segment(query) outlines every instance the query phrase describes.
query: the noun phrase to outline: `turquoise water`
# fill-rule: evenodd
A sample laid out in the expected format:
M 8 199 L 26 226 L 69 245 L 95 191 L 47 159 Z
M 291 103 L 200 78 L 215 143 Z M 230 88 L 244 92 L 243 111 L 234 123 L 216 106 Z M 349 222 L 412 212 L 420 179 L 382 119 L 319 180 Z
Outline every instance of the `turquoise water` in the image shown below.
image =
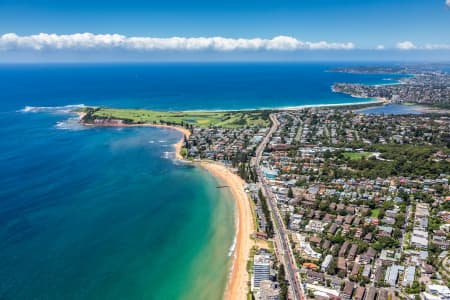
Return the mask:
M 174 131 L 150 128 L 82 128 L 72 114 L 65 113 L 75 104 L 149 108 L 165 110 L 210 109 L 233 109 L 343 103 L 362 101 L 345 95 L 332 93 L 330 87 L 335 82 L 358 82 L 378 84 L 386 75 L 360 75 L 324 72 L 331 66 L 320 64 L 301 64 L 139 65 L 0 65 L 0 299 L 217 299 L 223 294 L 230 265 L 229 250 L 233 243 L 234 231 L 234 203 L 226 189 L 216 189 L 217 181 L 203 170 L 195 167 L 177 164 L 171 158 L 172 146 L 182 135 Z
M 234 203 L 226 190 L 216 189 L 218 182 L 202 169 L 175 163 L 166 152 L 174 151 L 172 145 L 182 137 L 176 131 L 148 128 L 104 129 L 83 129 L 74 125 L 68 129 L 62 129 L 54 124 L 66 116 L 52 112 L 42 113 L 18 113 L 2 119 L 2 124 L 12 122 L 7 127 L 1 126 L 2 150 L 0 158 L 1 205 L 0 214 L 0 249 L 2 260 L 0 271 L 0 299 L 218 299 L 223 292 L 230 263 L 228 253 L 234 238 Z

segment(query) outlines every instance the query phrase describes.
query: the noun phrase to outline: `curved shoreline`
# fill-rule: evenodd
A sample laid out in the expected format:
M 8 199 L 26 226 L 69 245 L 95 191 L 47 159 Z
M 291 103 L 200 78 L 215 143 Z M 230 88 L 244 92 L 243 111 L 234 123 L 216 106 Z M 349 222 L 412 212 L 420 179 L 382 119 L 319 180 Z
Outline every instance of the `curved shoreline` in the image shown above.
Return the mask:
M 235 229 L 236 242 L 233 256 L 232 267 L 229 271 L 226 287 L 223 298 L 227 300 L 230 299 L 246 299 L 248 292 L 248 282 L 249 278 L 247 270 L 247 263 L 251 248 L 251 241 L 250 237 L 253 232 L 253 220 L 251 208 L 247 195 L 243 189 L 244 181 L 237 175 L 231 172 L 227 167 L 222 164 L 208 161 L 193 162 L 203 168 L 229 187 L 236 205 L 236 231 Z M 151 127 L 175 130 L 182 133 L 183 137 L 174 145 L 176 159 L 183 162 L 189 162 L 182 157 L 181 152 L 184 142 L 184 137 L 190 138 L 191 132 L 187 129 L 182 127 L 169 125 L 145 123 L 141 124 L 95 124 L 85 123 L 82 121 L 83 113 L 77 113 L 80 117 L 80 123 L 86 126 L 95 127 Z
M 252 244 L 250 237 L 253 232 L 253 220 L 251 208 L 248 197 L 243 188 L 244 180 L 237 175 L 233 173 L 225 166 L 219 163 L 203 161 L 198 164 L 207 170 L 214 176 L 229 187 L 234 199 L 236 203 L 236 241 L 232 265 L 228 278 L 227 284 L 224 295 L 224 299 L 228 300 L 237 299 L 246 299 L 248 292 L 248 285 L 249 275 L 247 271 L 247 264 Z
M 367 101 L 349 102 L 341 103 L 319 104 L 308 104 L 295 106 L 284 106 L 266 107 L 252 108 L 230 109 L 219 109 L 203 110 L 205 109 L 184 110 L 181 112 L 238 112 L 245 111 L 243 112 L 254 111 L 264 111 L 268 110 L 275 111 L 286 111 L 299 110 L 309 108 L 338 108 L 350 106 L 358 106 L 385 103 L 388 101 L 386 98 L 376 97 L 363 97 L 347 94 L 353 98 L 362 99 L 367 99 Z
M 244 182 L 238 175 L 234 174 L 231 170 L 221 163 L 208 161 L 191 161 L 185 160 L 181 153 L 183 146 L 185 137 L 189 138 L 191 133 L 188 129 L 180 126 L 150 123 L 135 124 L 113 123 L 107 123 L 93 124 L 83 122 L 84 113 L 78 112 L 80 119 L 80 123 L 86 126 L 99 127 L 151 127 L 175 130 L 183 134 L 180 140 L 174 144 L 175 152 L 175 159 L 187 163 L 192 163 L 203 168 L 220 181 L 229 187 L 236 205 L 236 223 L 235 235 L 236 241 L 235 248 L 233 252 L 232 266 L 229 272 L 226 287 L 224 292 L 223 299 L 229 300 L 240 299 L 246 299 L 248 294 L 248 290 L 249 275 L 247 271 L 247 265 L 252 245 L 251 235 L 254 230 L 252 211 L 248 197 L 243 188 Z M 344 106 L 355 105 L 376 104 L 380 103 L 385 104 L 388 102 L 385 98 L 373 98 L 368 101 L 352 103 L 307 105 L 302 106 L 278 108 L 274 110 L 283 111 L 298 110 L 304 108 L 338 108 Z M 361 97 L 352 96 L 356 99 Z

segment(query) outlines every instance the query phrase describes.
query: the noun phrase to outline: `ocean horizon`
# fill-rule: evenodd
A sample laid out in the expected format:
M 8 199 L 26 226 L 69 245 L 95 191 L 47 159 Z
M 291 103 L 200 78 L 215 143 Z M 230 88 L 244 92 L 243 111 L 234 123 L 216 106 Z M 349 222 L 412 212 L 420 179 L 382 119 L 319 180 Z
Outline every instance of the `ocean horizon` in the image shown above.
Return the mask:
M 0 299 L 217 299 L 223 295 L 232 259 L 232 250 L 235 233 L 235 204 L 228 189 L 217 189 L 218 181 L 202 168 L 176 163 L 173 146 L 181 137 L 180 132 L 158 128 L 85 128 L 78 123 L 78 117 L 69 111 L 80 106 L 100 106 L 180 111 L 185 110 L 232 110 L 289 107 L 308 105 L 330 105 L 371 101 L 331 92 L 331 85 L 336 82 L 350 82 L 370 84 L 386 84 L 386 74 L 369 75 L 325 72 L 338 64 L 96 64 L 0 65 L 0 132 L 2 137 L 0 151 L 0 215 L 0 231 L 2 266 L 0 270 Z

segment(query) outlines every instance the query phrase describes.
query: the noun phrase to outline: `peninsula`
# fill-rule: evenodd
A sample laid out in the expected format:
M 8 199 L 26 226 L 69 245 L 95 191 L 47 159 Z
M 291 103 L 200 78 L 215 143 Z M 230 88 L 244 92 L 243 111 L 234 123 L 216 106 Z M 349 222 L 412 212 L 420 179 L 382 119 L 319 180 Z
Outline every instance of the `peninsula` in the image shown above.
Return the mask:
M 334 92 L 338 92 L 351 95 L 355 97 L 365 98 L 370 97 L 383 98 L 388 100 L 392 103 L 411 103 L 430 106 L 441 109 L 446 109 L 450 108 L 450 74 L 436 69 L 427 69 L 407 67 L 380 67 L 366 67 L 344 68 L 333 69 L 334 72 L 339 72 L 365 74 L 386 74 L 386 84 L 381 84 L 371 85 L 355 83 L 335 83 L 332 88 Z M 393 75 L 402 76 L 399 78 L 388 78 Z
M 426 291 L 423 282 L 438 270 L 442 274 L 436 285 L 436 289 L 443 289 L 450 279 L 450 273 L 445 250 L 450 249 L 448 239 L 450 159 L 449 141 L 450 123 L 448 113 L 434 114 L 430 113 L 389 115 L 366 114 L 356 106 L 320 107 L 272 111 L 266 110 L 223 112 L 159 112 L 155 111 L 101 108 L 85 108 L 78 111 L 85 126 L 151 126 L 172 128 L 180 131 L 185 135 L 176 146 L 177 157 L 205 168 L 231 190 L 237 209 L 236 244 L 233 263 L 224 297 L 228 299 L 244 299 L 251 294 L 258 299 L 265 299 L 271 295 L 284 299 L 308 299 L 325 294 L 331 297 L 366 299 L 386 299 L 398 294 L 405 298 Z M 400 255 L 406 257 L 406 261 L 399 260 Z
M 247 269 L 251 248 L 254 243 L 255 225 L 249 196 L 244 190 L 245 182 L 234 170 L 222 162 L 205 159 L 200 161 L 186 160 L 188 154 L 186 146 L 192 133 L 197 128 L 207 128 L 211 126 L 233 129 L 242 128 L 246 126 L 259 127 L 264 127 L 269 125 L 268 114 L 264 111 L 242 112 L 159 112 L 146 110 L 113 109 L 107 108 L 86 108 L 76 111 L 80 116 L 80 122 L 86 126 L 120 127 L 125 126 L 146 126 L 164 128 L 180 131 L 183 135 L 179 142 L 175 144 L 175 158 L 184 162 L 195 163 L 207 170 L 228 188 L 229 188 L 236 203 L 236 240 L 231 271 L 224 295 L 224 299 L 245 299 L 249 291 L 249 276 Z

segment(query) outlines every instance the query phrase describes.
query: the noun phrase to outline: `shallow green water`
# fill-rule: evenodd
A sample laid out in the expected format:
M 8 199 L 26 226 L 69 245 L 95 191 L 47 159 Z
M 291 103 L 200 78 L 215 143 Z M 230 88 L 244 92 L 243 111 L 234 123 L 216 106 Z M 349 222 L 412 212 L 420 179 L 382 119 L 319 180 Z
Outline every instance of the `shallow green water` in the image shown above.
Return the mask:
M 14 151 L 8 152 L 8 146 L 1 161 L 3 189 L 0 194 L 3 201 L 0 211 L 0 239 L 2 266 L 0 270 L 0 299 L 218 299 L 223 294 L 230 262 L 228 252 L 234 238 L 234 203 L 228 191 L 215 188 L 218 184 L 215 178 L 201 168 L 181 165 L 166 157 L 173 149 L 172 145 L 181 137 L 178 132 L 151 128 L 63 130 L 50 126 L 58 116 L 41 114 L 21 116 L 33 122 L 33 127 L 22 126 L 11 131 L 34 137 L 25 144 L 20 140 L 9 141 L 9 145 Z

